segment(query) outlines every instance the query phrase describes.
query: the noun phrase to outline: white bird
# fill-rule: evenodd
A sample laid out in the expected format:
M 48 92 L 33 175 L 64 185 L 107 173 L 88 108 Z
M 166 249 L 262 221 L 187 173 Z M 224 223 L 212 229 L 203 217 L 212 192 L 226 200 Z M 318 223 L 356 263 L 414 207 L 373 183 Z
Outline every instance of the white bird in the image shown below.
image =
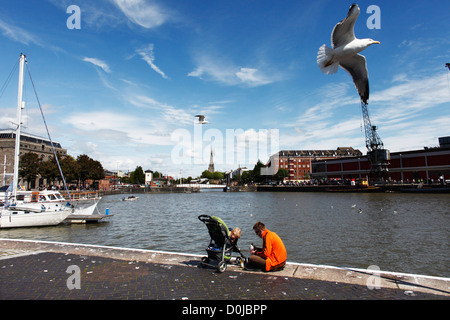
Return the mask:
M 206 124 L 210 122 L 204 120 L 205 118 L 205 116 L 203 115 L 197 115 L 194 117 L 198 117 L 199 119 L 198 124 Z
M 360 12 L 360 9 L 357 4 L 353 4 L 350 8 L 346 18 L 336 24 L 332 32 L 331 40 L 333 48 L 329 48 L 324 43 L 320 48 L 317 57 L 317 62 L 322 72 L 329 75 L 337 72 L 339 66 L 348 72 L 351 76 L 362 101 L 367 104 L 369 97 L 369 91 L 368 74 L 365 56 L 358 54 L 372 44 L 378 44 L 381 42 L 370 39 L 356 39 L 354 32 L 354 26 Z

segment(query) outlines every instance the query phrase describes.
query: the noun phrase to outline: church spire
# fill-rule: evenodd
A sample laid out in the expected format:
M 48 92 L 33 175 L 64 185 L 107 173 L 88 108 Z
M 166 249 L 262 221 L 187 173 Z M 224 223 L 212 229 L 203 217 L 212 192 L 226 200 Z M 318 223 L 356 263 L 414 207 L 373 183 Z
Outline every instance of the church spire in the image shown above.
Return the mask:
M 215 171 L 214 169 L 213 154 L 213 150 L 211 145 L 210 165 L 209 163 L 208 171 L 212 173 L 216 172 Z

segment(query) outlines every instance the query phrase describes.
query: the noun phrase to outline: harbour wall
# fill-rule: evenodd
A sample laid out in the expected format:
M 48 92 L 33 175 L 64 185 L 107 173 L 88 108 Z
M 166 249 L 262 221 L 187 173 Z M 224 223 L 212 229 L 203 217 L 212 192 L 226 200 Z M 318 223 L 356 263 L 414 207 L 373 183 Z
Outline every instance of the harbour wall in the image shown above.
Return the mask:
M 338 192 L 361 193 L 384 193 L 389 192 L 412 193 L 450 193 L 450 187 L 446 185 L 431 185 L 409 184 L 385 184 L 366 187 L 341 185 L 303 185 L 299 186 L 289 185 L 258 185 L 236 186 L 228 186 L 221 188 L 216 188 L 228 192 Z M 174 187 L 129 187 L 113 190 L 102 190 L 97 192 L 101 195 L 128 194 L 163 193 L 197 193 L 204 189 L 200 186 L 184 187 Z

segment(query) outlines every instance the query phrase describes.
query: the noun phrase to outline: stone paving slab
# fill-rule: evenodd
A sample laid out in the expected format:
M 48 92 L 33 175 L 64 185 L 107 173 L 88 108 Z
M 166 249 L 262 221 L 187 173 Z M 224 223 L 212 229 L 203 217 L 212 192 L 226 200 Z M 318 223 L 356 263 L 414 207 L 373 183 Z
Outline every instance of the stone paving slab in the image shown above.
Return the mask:
M 387 289 L 370 290 L 363 286 L 342 283 L 285 277 L 243 271 L 239 272 L 233 271 L 218 273 L 213 269 L 203 269 L 195 267 L 113 259 L 93 256 L 56 253 L 37 253 L 0 261 L 0 300 L 39 299 L 50 300 L 59 299 L 106 300 L 115 299 L 148 300 L 303 300 L 392 299 L 410 300 L 415 299 L 440 299 L 445 297 L 421 293 L 411 295 L 405 294 L 403 290 Z M 74 274 L 70 266 L 76 266 L 80 269 L 79 289 L 75 288 L 75 282 L 70 279 Z
M 444 278 L 434 287 L 428 287 L 423 290 L 411 290 L 411 285 L 401 289 L 397 285 L 390 287 L 393 280 L 381 279 L 389 284 L 378 289 L 369 289 L 364 281 L 367 271 L 354 269 L 330 268 L 332 272 L 326 273 L 323 266 L 290 264 L 281 272 L 268 273 L 245 271 L 231 264 L 224 273 L 219 273 L 213 268 L 199 268 L 200 256 L 141 250 L 45 242 L 0 239 L 0 256 L 4 253 L 0 261 L 0 300 L 148 300 L 209 301 L 324 300 L 450 300 L 449 291 L 442 289 L 442 283 L 448 285 Z M 336 272 L 344 281 L 337 281 Z M 405 276 L 400 280 L 406 283 Z

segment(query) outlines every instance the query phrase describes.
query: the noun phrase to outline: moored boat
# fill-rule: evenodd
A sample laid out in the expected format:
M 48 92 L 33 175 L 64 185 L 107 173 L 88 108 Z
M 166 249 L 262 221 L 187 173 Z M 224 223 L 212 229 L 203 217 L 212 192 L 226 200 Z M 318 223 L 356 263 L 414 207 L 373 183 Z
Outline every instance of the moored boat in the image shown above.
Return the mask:
M 126 197 L 125 197 L 121 200 L 126 201 L 135 201 L 140 198 L 133 195 L 130 196 Z
M 15 144 L 13 180 L 11 185 L 5 193 L 4 197 L 5 201 L 1 203 L 0 220 L 0 228 L 30 227 L 37 226 L 45 226 L 56 225 L 64 221 L 70 214 L 74 212 L 74 208 L 64 199 L 58 199 L 55 193 L 53 196 L 55 201 L 43 202 L 39 202 L 39 193 L 35 194 L 31 193 L 31 201 L 24 201 L 25 197 L 18 189 L 19 166 L 20 154 L 20 142 L 22 122 L 22 111 L 26 105 L 23 101 L 24 65 L 26 61 L 25 54 L 20 55 L 19 79 L 17 107 L 17 127 L 15 131 Z

